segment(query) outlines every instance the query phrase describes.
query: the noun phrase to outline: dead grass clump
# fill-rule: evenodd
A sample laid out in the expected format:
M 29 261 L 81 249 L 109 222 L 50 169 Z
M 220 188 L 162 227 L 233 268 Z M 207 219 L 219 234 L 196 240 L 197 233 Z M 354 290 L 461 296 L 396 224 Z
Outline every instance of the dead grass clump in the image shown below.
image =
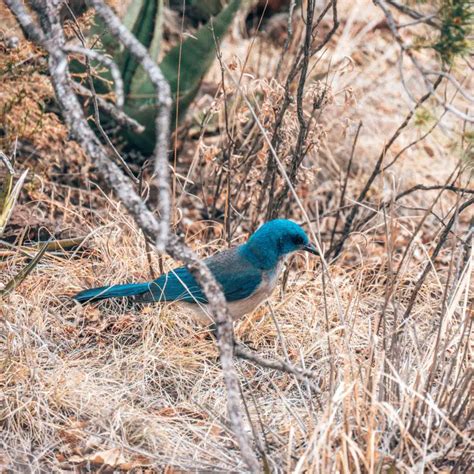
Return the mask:
M 274 472 L 465 472 L 471 467 L 472 313 L 472 226 L 469 209 L 457 213 L 471 196 L 472 174 L 465 157 L 469 152 L 464 125 L 429 99 L 413 118 L 384 158 L 387 165 L 401 152 L 396 162 L 377 177 L 359 208 L 356 224 L 336 260 L 330 251 L 325 272 L 319 259 L 296 255 L 269 303 L 235 325 L 236 337 L 263 358 L 281 358 L 311 371 L 314 389 L 292 375 L 264 368 L 253 362 L 236 359 L 245 406 L 246 427 L 260 458 Z M 66 230 L 86 238 L 77 250 L 47 252 L 30 277 L 2 300 L 0 308 L 0 470 L 160 470 L 245 471 L 237 444 L 227 422 L 225 389 L 215 343 L 205 328 L 198 328 L 184 309 L 176 305 L 135 306 L 116 301 L 81 307 L 69 297 L 84 287 L 152 279 L 151 275 L 175 267 L 175 261 L 146 254 L 143 236 L 121 206 L 93 181 L 81 178 L 82 167 L 89 164 L 77 151 L 57 116 L 40 110 L 51 91 L 46 79 L 28 78 L 24 72 L 40 68 L 23 42 L 16 52 L 0 50 L 0 63 L 9 63 L 0 95 L 1 104 L 13 104 L 3 116 L 10 134 L 0 136 L 2 146 L 29 140 L 32 152 L 19 148 L 16 167 L 37 170 L 15 212 L 9 234 L 16 247 L 1 255 L 0 284 L 5 284 L 25 265 L 28 240 L 33 238 L 23 221 L 33 226 L 32 211 L 43 218 L 34 225 L 57 235 Z M 219 63 L 205 79 L 216 96 L 202 92 L 179 136 L 175 177 L 176 227 L 199 254 L 205 256 L 244 239 L 248 231 L 263 221 L 275 197 L 284 187 L 284 180 L 275 172 L 269 146 L 251 112 L 253 108 L 266 134 L 273 134 L 284 97 L 284 80 L 291 65 L 285 61 L 277 78 L 275 44 L 266 37 L 242 38 L 237 30 L 222 44 L 225 92 Z M 307 121 L 318 101 L 304 145 L 304 159 L 295 174 L 295 188 L 325 250 L 340 237 L 349 211 L 367 181 L 387 140 L 403 121 L 411 105 L 395 67 L 399 46 L 393 43 L 379 10 L 369 3 L 340 2 L 341 27 L 328 49 L 310 63 L 303 112 Z M 290 173 L 299 127 L 296 105 L 292 101 L 278 131 L 278 157 Z M 302 220 L 302 211 L 289 194 L 283 199 L 280 215 Z M 41 151 L 58 165 L 60 177 L 44 167 Z M 290 59 L 305 27 L 297 24 L 289 54 Z M 459 107 L 462 101 L 448 84 L 442 92 Z M 457 216 L 437 255 L 433 255 L 452 216 Z M 439 188 L 399 194 L 420 184 Z M 412 91 L 422 92 L 408 70 Z M 15 102 L 22 84 L 27 94 Z M 441 124 L 424 137 L 439 118 Z M 240 80 L 237 87 L 228 74 Z M 447 183 L 456 189 L 440 189 Z
M 87 284 L 148 279 L 147 259 L 140 250 L 140 234 L 125 216 L 110 208 L 111 224 L 95 232 L 86 245 L 95 251 L 87 259 L 47 256 L 30 279 L 2 305 L 1 413 L 5 463 L 12 468 L 49 466 L 49 470 L 90 465 L 109 465 L 118 468 L 144 466 L 231 470 L 242 469 L 239 453 L 225 422 L 225 397 L 215 344 L 205 330 L 197 330 L 187 313 L 175 306 L 129 307 L 116 303 L 84 308 L 61 297 Z M 272 357 L 276 353 L 312 370 L 322 393 L 315 395 L 291 376 L 260 368 L 249 361 L 237 363 L 253 429 L 263 444 L 265 454 L 274 469 L 329 472 L 342 469 L 368 471 L 393 468 L 404 471 L 466 465 L 469 440 L 467 431 L 470 315 L 468 307 L 472 261 L 455 284 L 440 321 L 440 296 L 435 290 L 438 271 L 428 280 L 408 320 L 395 322 L 397 309 L 404 305 L 401 294 L 394 295 L 384 313 L 387 283 L 385 266 L 350 269 L 335 263 L 323 282 L 319 269 L 313 274 L 314 260 L 299 258 L 289 275 L 285 293 L 275 294 L 269 304 L 237 325 L 236 335 L 263 356 Z M 403 276 L 411 289 L 418 272 L 417 263 Z M 380 317 L 385 318 L 384 333 L 376 333 Z M 400 340 L 393 348 L 390 343 L 398 332 Z

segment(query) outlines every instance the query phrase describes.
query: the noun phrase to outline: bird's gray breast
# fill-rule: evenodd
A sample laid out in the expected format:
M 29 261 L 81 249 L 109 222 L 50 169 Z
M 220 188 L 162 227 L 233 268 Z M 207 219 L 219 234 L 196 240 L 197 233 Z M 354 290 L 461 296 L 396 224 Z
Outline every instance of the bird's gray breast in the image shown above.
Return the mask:
M 269 298 L 278 282 L 279 277 L 284 266 L 284 259 L 282 259 L 273 270 L 262 272 L 262 281 L 251 295 L 245 298 L 227 303 L 229 313 L 233 320 L 239 319 L 245 315 L 250 313 L 258 307 L 263 302 Z M 194 319 L 201 324 L 208 324 L 213 321 L 209 312 L 206 304 L 194 305 L 196 304 L 183 303 L 183 305 L 194 313 Z
M 233 319 L 238 319 L 254 310 L 260 304 L 264 301 L 269 298 L 274 289 L 277 284 L 282 269 L 284 265 L 283 260 L 277 264 L 275 269 L 268 271 L 264 271 L 262 275 L 262 281 L 253 293 L 248 297 L 237 301 L 229 302 L 228 305 L 229 311 Z

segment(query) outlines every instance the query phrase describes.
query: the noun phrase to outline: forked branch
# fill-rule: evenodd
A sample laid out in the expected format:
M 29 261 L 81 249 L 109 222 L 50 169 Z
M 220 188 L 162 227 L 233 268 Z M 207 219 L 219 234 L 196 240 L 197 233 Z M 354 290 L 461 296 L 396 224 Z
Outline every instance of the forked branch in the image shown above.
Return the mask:
M 165 248 L 173 258 L 182 260 L 193 274 L 203 290 L 208 300 L 211 314 L 216 319 L 219 351 L 225 384 L 227 389 L 227 405 L 231 426 L 240 448 L 242 456 L 250 472 L 259 472 L 259 465 L 244 427 L 240 406 L 239 382 L 233 363 L 233 329 L 223 294 L 207 266 L 196 257 L 191 250 L 182 244 L 177 237 L 169 233 L 170 196 L 169 186 L 167 154 L 168 148 L 171 99 L 169 86 L 157 66 L 149 56 L 146 50 L 133 35 L 129 32 L 112 11 L 100 0 L 91 0 L 91 3 L 107 25 L 111 32 L 140 62 L 154 84 L 156 89 L 156 103 L 158 110 L 156 121 L 155 169 L 159 196 L 161 221 L 159 221 L 136 192 L 130 180 L 109 157 L 106 150 L 100 142 L 88 124 L 73 88 L 73 83 L 69 71 L 65 37 L 60 21 L 59 12 L 62 2 L 58 0 L 31 0 L 31 5 L 38 15 L 39 23 L 35 22 L 20 0 L 6 0 L 6 3 L 29 38 L 47 51 L 49 56 L 49 70 L 57 101 L 71 134 L 95 164 L 104 180 L 126 207 L 135 220 L 138 226 L 150 240 L 155 242 L 158 249 Z

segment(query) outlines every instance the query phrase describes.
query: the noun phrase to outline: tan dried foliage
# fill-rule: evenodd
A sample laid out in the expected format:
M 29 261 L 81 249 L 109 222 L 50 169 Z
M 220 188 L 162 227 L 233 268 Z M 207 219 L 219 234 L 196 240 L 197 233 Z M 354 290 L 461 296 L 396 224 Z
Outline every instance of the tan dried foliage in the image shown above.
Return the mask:
M 66 230 L 87 237 L 78 250 L 48 253 L 27 280 L 0 303 L 0 471 L 130 471 L 134 472 L 235 471 L 246 470 L 226 420 L 226 397 L 215 343 L 206 329 L 196 327 L 186 311 L 176 305 L 136 307 L 117 302 L 81 307 L 69 298 L 81 288 L 151 279 L 143 237 L 121 205 L 85 175 L 89 163 L 55 114 L 44 110 L 52 95 L 41 53 L 22 41 L 16 49 L 7 49 L 0 41 L 0 122 L 2 150 L 11 151 L 16 138 L 35 153 L 19 148 L 15 167 L 32 169 L 34 176 L 12 218 L 12 235 L 18 237 L 28 225 L 60 234 Z M 338 261 L 331 262 L 323 278 L 319 259 L 297 254 L 270 302 L 236 324 L 236 336 L 265 357 L 280 356 L 313 371 L 322 394 L 316 395 L 290 375 L 268 370 L 249 362 L 236 361 L 250 417 L 248 432 L 257 434 L 272 471 L 291 472 L 449 472 L 455 468 L 465 472 L 470 466 L 469 391 L 472 387 L 472 254 L 466 254 L 461 244 L 469 225 L 470 212 L 462 213 L 439 257 L 431 262 L 431 252 L 458 199 L 458 194 L 444 192 L 414 239 L 413 233 L 439 191 L 412 194 L 378 214 L 359 232 L 353 234 Z M 307 119 L 314 99 L 326 95 L 305 143 L 307 153 L 297 177 L 297 192 L 311 216 L 319 215 L 313 227 L 327 247 L 358 122 L 363 121 L 346 195 L 348 205 L 359 194 L 385 142 L 402 121 L 410 107 L 395 66 L 398 48 L 381 22 L 381 12 L 370 2 L 340 2 L 341 29 L 326 51 L 311 63 L 304 103 Z M 268 149 L 243 97 L 245 93 L 267 133 L 271 133 L 284 96 L 285 62 L 281 79 L 273 77 L 282 43 L 263 34 L 258 40 L 242 37 L 236 28 L 222 45 L 223 61 L 240 81 L 240 89 L 226 78 L 227 124 L 219 64 L 211 70 L 191 111 L 189 135 L 180 144 L 176 175 L 176 217 L 188 243 L 203 257 L 227 246 L 223 221 L 207 220 L 220 173 L 225 184 L 228 170 L 225 151 L 231 149 L 231 207 L 246 218 L 233 220 L 231 244 L 242 242 L 253 222 L 263 219 L 255 210 L 267 164 Z M 372 204 L 389 203 L 398 192 L 417 184 L 443 184 L 459 162 L 464 126 L 449 114 L 427 139 L 406 151 L 397 164 L 377 179 L 368 196 Z M 430 127 L 442 110 L 431 100 L 390 150 L 387 162 Z M 288 167 L 299 131 L 294 101 L 285 117 L 278 157 Z M 5 284 L 26 263 L 25 246 L 0 254 L 0 284 Z M 400 319 L 425 264 L 433 264 L 407 321 Z M 177 263 L 150 255 L 154 272 L 173 268 Z M 3 35 L 12 35 L 14 25 L 0 6 Z M 225 185 L 217 195 L 216 208 L 226 212 Z M 468 170 L 455 183 L 462 187 L 472 187 Z M 302 211 L 292 202 L 288 216 L 301 221 Z M 392 276 L 406 250 L 406 258 L 391 288 Z M 388 349 L 395 334 L 401 339 L 393 352 Z M 205 115 L 206 134 L 198 127 Z M 301 38 L 302 26 L 295 29 L 295 39 Z M 284 184 L 278 176 L 276 191 Z M 444 301 L 447 281 L 449 297 Z

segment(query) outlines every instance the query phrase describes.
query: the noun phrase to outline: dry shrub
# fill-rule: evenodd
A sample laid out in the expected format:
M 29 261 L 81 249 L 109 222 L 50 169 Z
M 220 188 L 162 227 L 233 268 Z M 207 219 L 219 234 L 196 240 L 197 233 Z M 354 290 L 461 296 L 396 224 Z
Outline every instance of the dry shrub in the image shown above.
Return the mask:
M 67 130 L 52 109 L 53 90 L 47 74 L 47 59 L 42 51 L 26 41 L 10 44 L 11 38 L 20 34 L 16 28 L 1 28 L 2 24 L 8 24 L 12 20 L 1 7 L 0 14 L 0 72 L 2 79 L 2 89 L 0 95 L 0 146 L 4 152 L 13 154 L 15 150 L 22 155 L 23 165 L 43 176 L 53 175 L 64 170 L 65 162 L 73 171 L 73 166 L 84 163 L 83 151 L 75 143 L 70 141 Z
M 444 184 L 459 163 L 461 171 L 454 182 L 457 187 L 469 188 L 472 177 L 460 154 L 466 147 L 461 123 L 448 114 L 428 137 L 405 152 L 395 165 L 377 178 L 359 214 L 362 224 L 349 238 L 341 255 L 323 272 L 319 260 L 298 255 L 293 259 L 280 287 L 268 303 L 236 325 L 236 336 L 266 358 L 277 355 L 312 370 L 321 392 L 315 393 L 292 376 L 265 369 L 250 362 L 236 361 L 249 416 L 246 422 L 272 472 L 465 472 L 470 466 L 470 396 L 472 373 L 472 252 L 467 211 L 461 213 L 437 259 L 430 257 L 449 219 L 467 196 L 445 190 L 428 213 L 440 190 L 414 192 L 397 202 L 394 196 L 416 184 Z M 0 305 L 0 467 L 13 470 L 122 469 L 245 471 L 225 417 L 226 396 L 214 341 L 205 328 L 197 328 L 184 310 L 174 305 L 137 307 L 115 302 L 81 307 L 68 297 L 81 288 L 151 278 L 142 235 L 120 206 L 93 185 L 88 189 L 67 191 L 48 170 L 37 168 L 44 185 L 30 190 L 28 208 L 62 209 L 58 228 L 73 228 L 88 238 L 77 252 L 47 254 L 32 275 Z M 285 61 L 280 78 L 275 78 L 275 46 L 264 34 L 254 43 L 235 32 L 222 46 L 223 62 L 241 82 L 238 89 L 226 75 L 225 89 L 214 96 L 203 94 L 197 100 L 185 134 L 180 136 L 176 175 L 177 221 L 187 241 L 203 256 L 243 239 L 246 231 L 261 223 L 273 196 L 284 188 L 284 180 L 275 174 L 272 194 L 264 184 L 269 161 L 268 146 L 249 110 L 248 99 L 267 133 L 272 134 L 284 93 Z M 397 50 L 375 6 L 342 4 L 342 26 L 328 51 L 311 64 L 305 95 L 305 114 L 311 114 L 313 99 L 324 95 L 305 144 L 307 152 L 295 180 L 296 189 L 324 247 L 328 249 L 358 123 L 363 122 L 347 184 L 345 205 L 351 205 L 364 185 L 385 142 L 403 120 L 409 105 L 394 66 Z M 49 95 L 47 81 L 33 84 L 27 80 L 25 99 L 32 111 L 23 137 L 54 159 L 77 146 L 67 141 L 65 129 L 54 114 L 41 115 L 37 104 Z M 427 131 L 442 111 L 429 100 L 390 150 L 386 162 Z M 299 127 L 295 103 L 291 103 L 280 127 L 278 157 L 290 170 Z M 6 283 L 25 263 L 25 255 L 17 251 L 1 260 L 0 283 Z M 26 121 L 21 103 L 5 115 L 11 129 Z M 426 265 L 432 266 L 408 315 L 404 315 L 415 287 Z M 17 91 L 18 75 L 6 80 L 2 104 L 11 102 Z M 302 212 L 291 198 L 286 198 L 282 214 L 302 220 Z M 150 255 L 153 271 L 172 268 L 175 262 Z M 222 73 L 218 63 L 205 80 L 218 91 Z M 19 62 L 24 46 L 16 53 L 1 51 L 2 60 Z M 31 167 L 24 154 L 18 154 L 18 166 Z M 340 235 L 345 215 L 343 210 L 335 232 Z M 295 43 L 302 35 L 301 24 L 295 31 Z M 364 223 L 372 208 L 379 211 Z M 30 133 L 41 118 L 43 126 Z

